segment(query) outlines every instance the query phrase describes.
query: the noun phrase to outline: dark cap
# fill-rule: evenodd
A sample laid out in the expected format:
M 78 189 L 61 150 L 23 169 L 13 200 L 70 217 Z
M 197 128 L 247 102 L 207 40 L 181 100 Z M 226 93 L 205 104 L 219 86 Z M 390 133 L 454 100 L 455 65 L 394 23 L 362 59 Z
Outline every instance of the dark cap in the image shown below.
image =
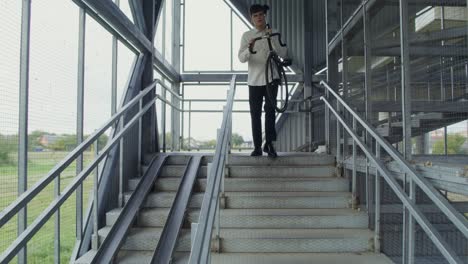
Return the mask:
M 250 10 L 250 15 L 251 15 L 258 12 L 262 11 L 266 14 L 269 9 L 269 6 L 267 5 L 253 4 L 253 6 L 252 4 L 250 8 L 249 12 Z

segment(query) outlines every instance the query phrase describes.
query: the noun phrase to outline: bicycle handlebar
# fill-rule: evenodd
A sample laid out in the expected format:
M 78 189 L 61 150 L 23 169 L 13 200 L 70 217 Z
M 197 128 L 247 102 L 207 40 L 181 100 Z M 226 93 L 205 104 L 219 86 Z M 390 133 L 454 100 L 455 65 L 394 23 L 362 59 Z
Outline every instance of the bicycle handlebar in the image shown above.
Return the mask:
M 285 44 L 283 44 L 281 38 L 281 34 L 279 33 L 271 33 L 273 34 L 269 34 L 253 39 L 253 44 L 249 46 L 249 52 L 252 54 L 256 54 L 257 52 L 253 50 L 254 46 L 256 41 L 263 39 L 268 39 L 266 40 L 271 41 L 271 37 L 278 36 L 278 39 L 281 46 L 284 47 L 287 45 Z M 270 52 L 271 50 L 271 44 L 270 46 Z

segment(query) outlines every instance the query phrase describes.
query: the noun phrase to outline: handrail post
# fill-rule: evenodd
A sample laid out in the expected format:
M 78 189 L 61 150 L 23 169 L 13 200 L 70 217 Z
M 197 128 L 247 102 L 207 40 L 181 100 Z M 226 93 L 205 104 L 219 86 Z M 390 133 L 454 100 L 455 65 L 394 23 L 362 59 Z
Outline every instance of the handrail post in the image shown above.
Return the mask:
M 142 117 L 143 116 L 139 117 L 138 126 L 138 162 L 137 169 L 138 177 L 141 177 L 143 174 L 141 165 L 142 161 Z M 139 103 L 139 112 L 143 111 L 142 110 L 142 98 L 140 98 Z
M 377 164 L 376 164 L 375 185 L 375 214 L 374 235 L 374 252 L 376 253 L 380 253 L 380 203 L 381 199 L 380 188 L 380 178 L 379 172 L 377 168 Z M 380 160 L 381 154 L 381 150 L 380 145 L 377 141 L 376 144 L 376 158 Z
M 99 248 L 98 221 L 98 196 L 99 170 L 98 165 L 96 165 L 94 176 L 93 193 L 93 215 L 94 213 L 93 222 L 93 229 L 94 231 L 92 244 L 92 248 L 96 250 Z M 95 142 L 94 146 L 95 150 L 95 159 L 98 155 L 99 153 L 98 146 L 99 148 L 98 140 L 98 138 Z
M 55 235 L 54 242 L 54 263 L 56 264 L 60 264 L 60 255 L 61 257 L 60 250 L 61 244 L 60 237 L 61 239 L 60 231 L 61 233 L 60 224 L 60 208 L 58 208 L 55 214 L 55 224 L 54 237 Z M 60 195 L 61 181 L 60 176 L 62 175 L 58 174 L 54 182 L 54 192 L 56 200 Z
M 352 209 L 357 209 L 357 200 L 356 187 L 357 169 L 356 167 L 357 163 L 357 153 L 356 140 L 353 139 L 352 150 L 353 161 L 352 178 Z M 356 131 L 356 120 L 354 116 L 353 116 L 352 120 L 353 130 Z
M 162 117 L 161 123 L 162 129 L 161 134 L 162 132 L 162 144 L 164 154 L 166 151 L 166 101 L 166 90 L 164 86 L 162 84 L 161 87 L 161 96 L 164 100 L 165 101 L 161 101 L 161 105 L 162 109 L 161 113 Z
M 188 122 L 188 151 L 191 151 L 191 112 L 192 114 L 191 105 L 191 101 L 189 101 L 189 105 L 188 118 L 189 119 Z
M 123 186 L 123 174 L 124 174 L 123 170 L 123 166 L 124 158 L 123 159 L 124 151 L 124 138 L 123 135 L 120 139 L 119 146 L 119 206 L 123 208 L 124 203 Z M 120 123 L 120 129 L 118 130 L 122 131 L 124 126 L 124 115 L 122 114 L 120 118 L 119 125 Z
M 328 107 L 325 107 L 325 137 L 326 149 L 326 153 L 331 154 L 330 147 L 330 138 L 329 134 L 330 126 L 330 115 Z M 329 98 L 329 94 L 328 89 L 325 89 L 325 96 L 328 100 Z
M 337 119 L 336 134 L 337 148 L 336 151 L 336 158 L 338 165 L 342 163 L 344 159 L 344 156 L 342 156 L 341 141 L 341 125 L 339 121 Z M 342 114 L 342 113 L 339 100 L 336 100 L 336 105 L 338 113 Z M 343 148 L 344 150 L 345 143 L 344 141 L 343 142 Z M 342 137 L 345 141 L 346 137 Z

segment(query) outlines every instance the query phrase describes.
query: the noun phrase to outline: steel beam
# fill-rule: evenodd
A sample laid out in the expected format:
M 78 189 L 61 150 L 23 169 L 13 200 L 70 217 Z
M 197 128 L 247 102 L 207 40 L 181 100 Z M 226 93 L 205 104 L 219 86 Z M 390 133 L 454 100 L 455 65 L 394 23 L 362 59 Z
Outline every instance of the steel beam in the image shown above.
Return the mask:
M 205 73 L 202 72 L 198 73 L 187 73 L 181 74 L 180 82 L 196 82 L 200 83 L 217 82 L 222 82 L 228 84 L 232 78 L 232 73 L 211 73 L 207 72 Z M 303 82 L 304 78 L 303 74 L 288 74 L 287 76 L 288 82 L 294 83 L 295 82 Z M 247 73 L 236 73 L 237 77 L 237 83 L 247 83 Z M 317 78 L 313 78 L 312 81 L 315 82 L 321 81 Z
M 120 41 L 137 51 L 142 53 L 147 52 L 152 53 L 154 57 L 154 64 L 165 75 L 172 80 L 179 80 L 178 71 L 172 67 L 170 63 L 162 59 L 162 56 L 156 52 L 153 52 L 154 48 L 152 44 L 152 40 L 145 36 L 145 33 L 129 20 L 127 16 L 110 0 L 72 0 L 78 5 L 86 9 L 86 12 L 95 18 L 100 24 L 118 37 Z

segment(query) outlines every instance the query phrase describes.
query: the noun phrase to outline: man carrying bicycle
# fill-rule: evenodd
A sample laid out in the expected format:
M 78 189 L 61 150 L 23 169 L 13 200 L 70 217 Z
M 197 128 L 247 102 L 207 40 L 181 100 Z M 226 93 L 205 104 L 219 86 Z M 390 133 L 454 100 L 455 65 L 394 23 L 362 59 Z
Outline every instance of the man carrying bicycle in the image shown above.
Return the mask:
M 250 15 L 254 28 L 244 33 L 242 36 L 240 48 L 238 54 L 239 60 L 243 63 L 248 62 L 248 72 L 249 100 L 254 150 L 250 156 L 262 156 L 261 144 L 262 140 L 262 133 L 261 118 L 263 99 L 265 96 L 265 103 L 264 107 L 265 113 L 265 127 L 266 141 L 262 150 L 267 153 L 269 157 L 278 157 L 273 142 L 276 141 L 275 118 L 275 110 L 278 87 L 274 80 L 278 78 L 278 73 L 274 72 L 273 76 L 269 76 L 270 89 L 273 100 L 267 100 L 267 86 L 265 74 L 266 63 L 269 55 L 269 48 L 267 39 L 263 39 L 255 41 L 253 39 L 273 33 L 271 29 L 267 28 L 266 17 L 269 6 L 255 4 L 250 7 Z M 286 57 L 287 53 L 287 48 L 282 46 L 277 38 L 271 38 L 272 47 L 280 57 Z M 251 53 L 254 44 L 256 53 Z

